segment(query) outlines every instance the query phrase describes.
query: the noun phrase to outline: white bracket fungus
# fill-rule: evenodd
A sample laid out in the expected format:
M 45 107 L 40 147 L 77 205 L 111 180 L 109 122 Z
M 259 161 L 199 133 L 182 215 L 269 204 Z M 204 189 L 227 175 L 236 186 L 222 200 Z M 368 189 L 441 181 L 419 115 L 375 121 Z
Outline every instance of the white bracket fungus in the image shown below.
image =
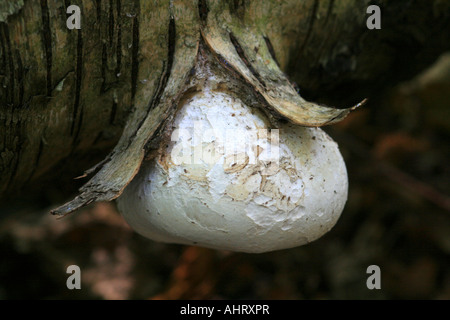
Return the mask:
M 283 124 L 271 130 L 268 117 L 254 108 L 250 107 L 230 92 L 219 90 L 214 86 L 214 79 L 209 78 L 201 92 L 196 93 L 179 108 L 173 123 L 172 141 L 163 145 L 160 155 L 150 161 L 144 162 L 139 172 L 118 199 L 118 206 L 126 221 L 140 234 L 156 241 L 201 246 L 218 249 L 255 253 L 277 250 L 303 245 L 320 237 L 335 225 L 345 205 L 348 185 L 346 167 L 337 145 L 326 133 L 319 128 Z

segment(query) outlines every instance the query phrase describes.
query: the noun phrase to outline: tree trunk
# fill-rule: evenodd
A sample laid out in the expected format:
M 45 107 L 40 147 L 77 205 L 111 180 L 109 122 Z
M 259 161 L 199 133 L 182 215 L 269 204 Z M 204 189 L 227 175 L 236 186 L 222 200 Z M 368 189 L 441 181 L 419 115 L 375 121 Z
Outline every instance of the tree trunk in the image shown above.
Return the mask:
M 332 0 L 246 1 L 179 0 L 167 1 L 119 0 L 29 0 L 22 1 L 0 0 L 0 144 L 0 192 L 5 202 L 17 196 L 25 197 L 29 192 L 40 196 L 56 190 L 63 198 L 81 184 L 71 179 L 99 161 L 86 175 L 96 173 L 73 202 L 55 211 L 64 214 L 94 201 L 115 199 L 135 175 L 144 157 L 170 120 L 194 70 L 200 47 L 208 48 L 218 63 L 255 92 L 256 96 L 273 115 L 304 125 L 324 125 L 344 116 L 349 112 L 319 106 L 307 102 L 295 93 L 295 80 L 300 88 L 300 94 L 320 102 L 352 106 L 367 97 L 376 97 L 382 85 L 412 75 L 425 67 L 450 46 L 444 39 L 449 33 L 450 2 L 444 0 L 418 1 L 401 0 L 392 5 L 389 1 Z M 366 28 L 367 6 L 373 3 L 379 5 L 382 11 L 382 30 L 370 30 Z M 82 24 L 80 30 L 66 28 L 67 7 L 77 4 L 81 10 Z M 400 60 L 405 52 L 409 52 L 408 58 Z M 323 119 L 316 118 L 323 111 L 325 115 Z M 283 71 L 291 77 L 291 82 L 284 76 Z

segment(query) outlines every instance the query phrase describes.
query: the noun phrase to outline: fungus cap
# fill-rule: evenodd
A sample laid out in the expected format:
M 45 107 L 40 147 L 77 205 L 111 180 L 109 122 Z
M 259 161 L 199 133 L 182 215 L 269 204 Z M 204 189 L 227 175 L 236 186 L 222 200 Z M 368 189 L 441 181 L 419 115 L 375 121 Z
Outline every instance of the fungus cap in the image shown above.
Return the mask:
M 218 249 L 256 253 L 295 247 L 311 242 L 329 231 L 336 223 L 346 203 L 348 185 L 346 167 L 336 143 L 321 129 L 282 124 L 277 130 L 268 130 L 270 125 L 266 116 L 257 110 L 246 106 L 241 100 L 229 93 L 206 90 L 195 95 L 178 110 L 173 125 L 172 139 L 157 158 L 143 163 L 139 172 L 118 199 L 118 207 L 127 222 L 140 234 L 156 241 L 201 246 Z

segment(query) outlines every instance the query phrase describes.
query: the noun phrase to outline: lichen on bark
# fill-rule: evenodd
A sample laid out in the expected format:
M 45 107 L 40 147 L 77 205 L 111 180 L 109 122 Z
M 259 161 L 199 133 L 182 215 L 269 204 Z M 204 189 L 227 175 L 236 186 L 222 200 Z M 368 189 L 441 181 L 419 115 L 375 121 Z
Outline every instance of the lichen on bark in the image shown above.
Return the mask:
M 9 16 L 17 13 L 22 8 L 24 4 L 24 0 L 4 0 L 0 2 L 0 22 L 6 22 L 8 17 Z

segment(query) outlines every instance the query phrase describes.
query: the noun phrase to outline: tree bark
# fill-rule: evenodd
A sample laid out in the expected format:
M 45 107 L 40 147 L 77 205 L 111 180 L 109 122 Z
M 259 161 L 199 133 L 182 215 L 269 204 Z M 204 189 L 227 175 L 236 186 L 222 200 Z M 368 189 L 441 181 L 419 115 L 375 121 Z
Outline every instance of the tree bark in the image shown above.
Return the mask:
M 304 125 L 321 125 L 330 122 L 332 117 L 316 122 L 298 118 L 309 112 L 316 114 L 317 105 L 309 104 L 294 93 L 296 81 L 302 95 L 320 102 L 351 106 L 368 97 L 376 97 L 381 86 L 420 71 L 450 46 L 444 39 L 450 30 L 449 22 L 450 3 L 444 0 L 424 1 L 361 1 L 357 0 L 221 1 L 203 0 L 193 1 L 95 0 L 29 0 L 22 1 L 0 0 L 0 168 L 0 193 L 4 202 L 31 193 L 40 195 L 59 188 L 63 198 L 81 184 L 71 179 L 98 162 L 86 175 L 97 173 L 82 189 L 81 197 L 56 212 L 63 214 L 94 201 L 114 199 L 135 175 L 153 139 L 160 134 L 171 117 L 196 64 L 199 48 L 203 43 L 213 53 L 218 63 L 231 69 L 239 80 L 252 87 L 268 109 L 276 115 Z M 367 30 L 366 25 L 366 7 L 373 2 L 382 8 L 382 30 Z M 82 15 L 81 30 L 69 30 L 66 26 L 68 5 L 79 5 Z M 325 109 L 336 117 L 345 116 L 347 112 Z M 411 52 L 406 60 L 400 60 L 406 52 Z M 276 91 L 282 92 L 282 98 L 275 95 Z M 286 78 L 283 71 L 291 77 L 291 81 Z

